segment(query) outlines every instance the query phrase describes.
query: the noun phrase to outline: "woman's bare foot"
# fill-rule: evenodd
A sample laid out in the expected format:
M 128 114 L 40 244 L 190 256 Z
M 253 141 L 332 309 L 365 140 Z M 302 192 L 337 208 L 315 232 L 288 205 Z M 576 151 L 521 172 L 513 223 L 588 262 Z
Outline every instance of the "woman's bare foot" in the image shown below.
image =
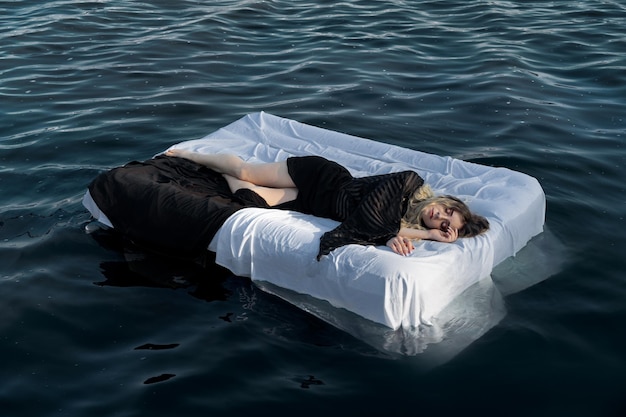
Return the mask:
M 185 158 L 189 158 L 185 155 L 189 153 L 190 152 L 181 149 L 177 149 L 173 148 L 174 149 L 168 149 L 165 153 L 166 156 L 173 157 L 178 157 Z

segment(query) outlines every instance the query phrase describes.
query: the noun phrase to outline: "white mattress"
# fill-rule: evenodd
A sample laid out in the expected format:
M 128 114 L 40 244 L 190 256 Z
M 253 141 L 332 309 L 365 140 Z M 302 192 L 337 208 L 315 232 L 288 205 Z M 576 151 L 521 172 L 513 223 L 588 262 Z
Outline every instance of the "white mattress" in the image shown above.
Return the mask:
M 543 229 L 545 212 L 545 196 L 539 183 L 530 176 L 504 168 L 495 168 L 434 155 L 356 137 L 308 125 L 262 112 L 251 114 L 198 140 L 183 142 L 174 147 L 209 153 L 234 153 L 250 161 L 279 161 L 293 155 L 320 155 L 344 165 L 355 177 L 414 169 L 438 193 L 453 194 L 465 201 L 472 210 L 488 218 L 492 227 L 486 234 L 475 238 L 461 239 L 451 244 L 428 241 L 419 242 L 411 256 L 399 256 L 386 247 L 350 245 L 335 250 L 319 262 L 315 259 L 321 234 L 337 226 L 337 222 L 295 212 L 252 208 L 240 210 L 228 219 L 208 247 L 216 253 L 216 262 L 238 275 L 249 277 L 261 287 L 301 306 L 302 295 L 307 295 L 392 329 L 417 327 L 422 324 L 428 324 L 463 292 L 483 279 L 488 278 L 494 266 L 515 254 Z M 111 225 L 86 193 L 85 206 L 103 223 Z

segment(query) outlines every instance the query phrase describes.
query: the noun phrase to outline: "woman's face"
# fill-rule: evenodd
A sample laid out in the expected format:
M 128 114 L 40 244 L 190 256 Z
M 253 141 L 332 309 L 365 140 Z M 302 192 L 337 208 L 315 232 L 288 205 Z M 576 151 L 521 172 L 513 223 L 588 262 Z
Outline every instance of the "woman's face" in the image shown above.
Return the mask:
M 439 229 L 446 232 L 449 227 L 459 230 L 465 225 L 462 216 L 458 211 L 438 203 L 432 203 L 425 207 L 421 215 L 421 220 L 426 227 L 430 229 Z

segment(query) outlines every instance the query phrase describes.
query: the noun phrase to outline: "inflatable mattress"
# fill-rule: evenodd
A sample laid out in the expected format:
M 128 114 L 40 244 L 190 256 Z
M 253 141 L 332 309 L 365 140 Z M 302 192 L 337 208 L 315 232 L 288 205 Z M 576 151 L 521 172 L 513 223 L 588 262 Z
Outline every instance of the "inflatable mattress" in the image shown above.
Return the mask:
M 208 153 L 234 153 L 249 161 L 258 162 L 279 161 L 293 155 L 320 155 L 344 165 L 355 177 L 407 170 L 415 170 L 436 193 L 455 195 L 467 203 L 472 210 L 488 218 L 492 228 L 480 237 L 458 240 L 452 244 L 420 240 L 411 256 L 402 257 L 386 247 L 351 245 L 338 248 L 317 262 L 316 258 L 321 234 L 338 226 L 337 222 L 296 212 L 261 208 L 243 208 L 230 215 L 219 229 L 207 249 L 216 253 L 216 262 L 238 275 L 248 277 L 260 287 L 297 305 L 303 294 L 392 329 L 413 328 L 428 323 L 459 295 L 484 278 L 488 278 L 493 268 L 507 258 L 513 256 L 544 228 L 545 196 L 539 183 L 532 177 L 509 169 L 484 166 L 444 156 L 438 156 L 312 126 L 259 111 L 249 115 L 200 139 L 179 143 L 173 147 Z M 111 223 L 87 191 L 83 203 L 96 219 L 110 227 Z

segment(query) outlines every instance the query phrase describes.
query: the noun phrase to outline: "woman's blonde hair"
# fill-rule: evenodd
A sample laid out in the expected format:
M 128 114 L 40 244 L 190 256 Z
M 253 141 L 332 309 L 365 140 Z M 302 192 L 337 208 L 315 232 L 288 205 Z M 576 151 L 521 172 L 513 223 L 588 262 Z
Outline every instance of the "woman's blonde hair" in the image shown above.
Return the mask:
M 449 195 L 436 196 L 429 185 L 422 185 L 413 195 L 409 200 L 406 212 L 401 222 L 402 227 L 421 229 L 426 229 L 421 216 L 425 209 L 432 204 L 440 204 L 445 207 L 458 212 L 463 219 L 464 225 L 459 231 L 459 237 L 473 237 L 485 232 L 489 229 L 489 223 L 487 219 L 482 216 L 472 213 L 466 204 L 457 198 Z

